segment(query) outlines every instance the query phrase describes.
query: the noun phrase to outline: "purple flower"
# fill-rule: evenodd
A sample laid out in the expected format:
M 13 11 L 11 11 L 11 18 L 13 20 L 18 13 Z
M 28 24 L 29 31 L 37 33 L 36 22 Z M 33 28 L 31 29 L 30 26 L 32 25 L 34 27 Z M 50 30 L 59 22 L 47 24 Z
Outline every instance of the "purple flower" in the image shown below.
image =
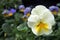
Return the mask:
M 25 6 L 24 5 L 20 5 L 19 8 L 20 9 L 25 9 Z
M 24 15 L 27 15 L 25 14 L 30 13 L 31 9 L 30 7 L 26 7 L 26 9 L 24 11 Z
M 8 14 L 9 12 L 10 11 L 6 9 L 1 13 L 4 14 Z
M 58 13 L 59 10 L 59 7 L 55 6 L 51 6 L 50 5 L 49 10 L 54 11 L 55 9 Z
M 16 11 L 15 9 L 10 9 L 9 14 L 10 12 L 14 14 Z

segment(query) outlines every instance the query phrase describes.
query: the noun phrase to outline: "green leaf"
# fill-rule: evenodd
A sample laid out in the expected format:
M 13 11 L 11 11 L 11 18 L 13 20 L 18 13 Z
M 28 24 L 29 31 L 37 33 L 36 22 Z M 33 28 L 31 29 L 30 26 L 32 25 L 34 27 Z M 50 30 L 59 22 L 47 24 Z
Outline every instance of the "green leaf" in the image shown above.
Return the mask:
M 0 31 L 0 37 L 3 33 L 3 31 Z
M 28 37 L 27 35 L 26 40 L 35 40 L 34 37 Z
M 9 33 L 13 32 L 12 31 L 12 28 L 8 23 L 4 23 L 2 26 L 3 31 Z
M 6 23 L 14 23 L 15 20 L 13 19 L 9 19 L 11 20 L 5 20 Z
M 5 40 L 15 40 L 15 38 L 13 37 L 9 37 L 5 38 Z
M 4 40 L 3 36 L 1 39 L 0 37 L 0 40 Z
M 20 31 L 27 31 L 28 29 L 27 24 L 26 26 L 26 22 L 24 23 L 23 23 L 18 26 L 17 25 L 17 30 Z
M 15 20 L 18 21 L 19 21 L 22 16 L 22 14 L 16 13 L 14 16 Z

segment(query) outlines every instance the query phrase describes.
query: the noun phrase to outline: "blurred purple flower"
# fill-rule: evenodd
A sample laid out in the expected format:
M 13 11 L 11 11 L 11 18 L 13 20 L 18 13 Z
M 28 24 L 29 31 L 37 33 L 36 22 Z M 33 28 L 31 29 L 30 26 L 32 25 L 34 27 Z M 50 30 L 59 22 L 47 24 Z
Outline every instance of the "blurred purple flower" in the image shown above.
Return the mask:
M 24 15 L 27 15 L 25 14 L 30 13 L 31 9 L 31 7 L 26 7 L 26 9 L 24 11 Z
M 4 14 L 8 14 L 9 12 L 10 11 L 6 9 L 1 13 Z
M 15 9 L 10 9 L 9 14 L 10 12 L 14 14 L 16 11 Z
M 24 5 L 20 5 L 19 8 L 20 9 L 25 9 L 25 6 Z
M 55 9 L 58 13 L 59 10 L 59 7 L 55 6 L 51 6 L 50 5 L 49 10 L 54 11 Z

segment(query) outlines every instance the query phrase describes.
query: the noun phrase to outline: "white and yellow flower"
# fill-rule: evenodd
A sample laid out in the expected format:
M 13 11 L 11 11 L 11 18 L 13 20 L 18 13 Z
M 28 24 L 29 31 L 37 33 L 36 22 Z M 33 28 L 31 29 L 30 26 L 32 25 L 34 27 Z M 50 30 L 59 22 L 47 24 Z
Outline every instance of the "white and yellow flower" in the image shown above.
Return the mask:
M 31 28 L 33 33 L 38 36 L 41 35 L 48 35 L 52 33 L 52 27 L 55 23 L 54 17 L 52 13 L 44 6 L 40 5 L 36 6 L 36 7 L 32 9 L 30 17 L 28 18 L 28 22 L 27 23 L 30 28 Z

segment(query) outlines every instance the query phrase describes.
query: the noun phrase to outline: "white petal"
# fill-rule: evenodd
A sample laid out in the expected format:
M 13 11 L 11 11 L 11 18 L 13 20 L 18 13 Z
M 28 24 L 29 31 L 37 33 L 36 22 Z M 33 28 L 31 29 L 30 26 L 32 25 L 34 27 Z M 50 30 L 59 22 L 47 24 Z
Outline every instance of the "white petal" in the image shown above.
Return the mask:
M 37 32 L 35 27 L 31 27 L 33 33 L 38 36 L 43 35 L 48 35 L 52 33 L 52 26 L 50 25 L 48 25 L 47 30 L 46 32 L 46 29 L 43 28 L 40 32 Z
M 49 35 L 53 32 L 52 29 L 50 29 L 46 32 L 47 31 L 42 32 L 45 34 L 43 35 Z
M 43 17 L 44 22 L 49 23 L 47 24 L 54 25 L 55 24 L 55 20 L 53 14 L 48 10 L 44 12 L 46 13 L 43 15 L 44 19 Z
M 35 8 L 42 10 L 46 9 L 46 7 L 42 5 L 37 5 Z
M 35 28 L 31 28 L 33 33 L 37 36 L 43 35 L 43 32 L 42 31 L 38 33 L 38 31 L 37 33 Z
M 49 25 L 48 23 L 48 28 L 49 30 L 52 29 L 52 25 Z
M 40 21 L 39 16 L 37 15 L 30 15 L 29 19 L 28 17 L 28 22 L 36 22 Z
M 40 10 L 33 8 L 31 12 L 31 15 L 39 15 L 41 13 Z
M 52 33 L 53 32 L 52 29 L 50 29 L 46 32 L 47 31 L 43 30 L 40 32 L 35 32 L 37 31 L 33 28 L 31 28 L 33 33 L 38 36 L 43 35 L 48 35 Z
M 28 22 L 27 23 L 29 27 L 34 27 L 34 25 L 38 23 L 40 20 L 38 15 L 30 15 L 29 19 L 28 17 Z
M 35 23 L 36 22 L 27 22 L 29 28 L 30 26 L 30 28 L 34 27 Z
M 38 15 L 43 13 L 43 11 L 47 9 L 46 7 L 42 5 L 40 5 L 36 6 L 36 7 L 32 9 L 31 14 L 34 15 Z
M 53 32 L 52 29 L 52 25 L 48 25 L 48 28 L 47 29 L 49 30 L 43 29 L 43 35 L 48 35 L 52 33 Z

